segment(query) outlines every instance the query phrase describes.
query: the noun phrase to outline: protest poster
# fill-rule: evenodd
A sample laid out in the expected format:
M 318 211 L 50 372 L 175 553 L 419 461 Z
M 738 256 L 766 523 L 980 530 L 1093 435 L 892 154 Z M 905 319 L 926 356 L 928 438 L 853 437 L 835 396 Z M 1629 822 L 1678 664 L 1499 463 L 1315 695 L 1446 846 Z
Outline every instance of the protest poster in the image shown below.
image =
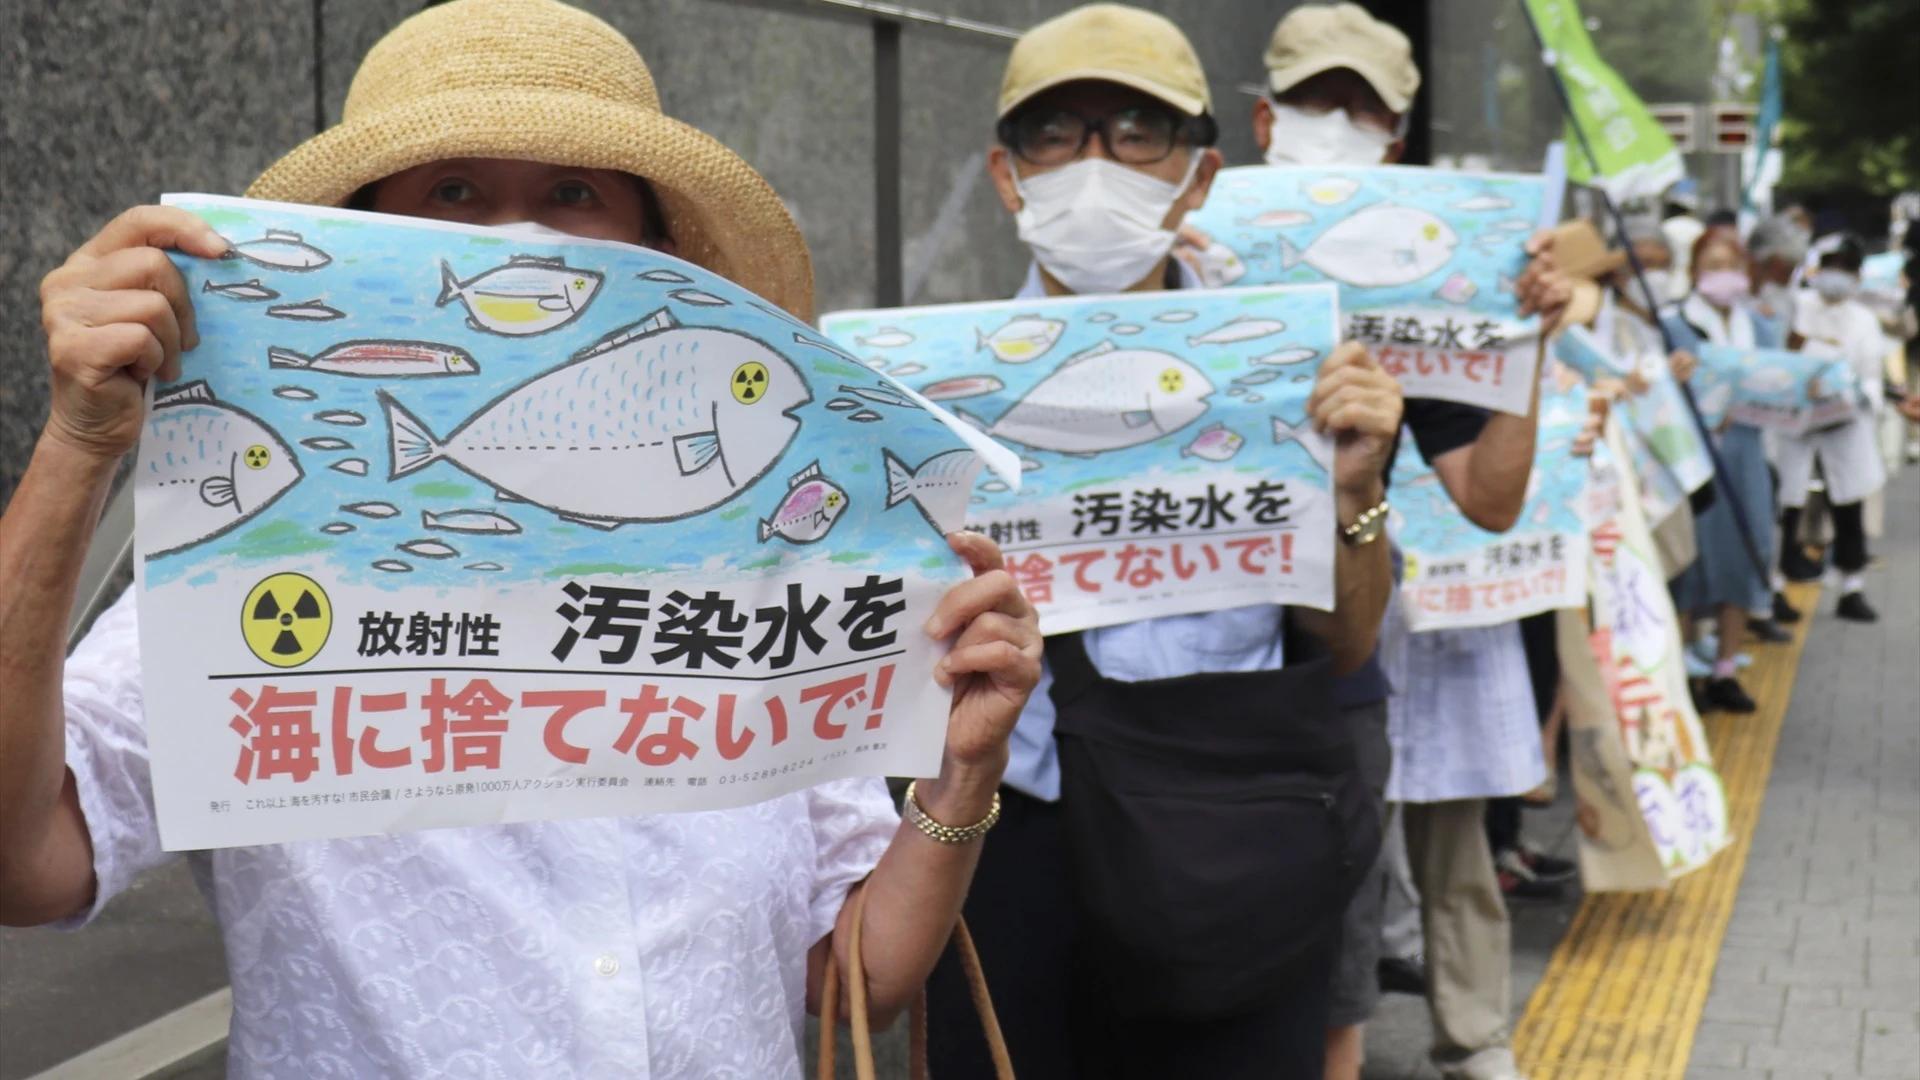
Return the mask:
M 883 376 L 849 361 L 807 326 L 710 272 L 644 248 L 310 207 L 181 194 L 165 201 L 203 216 L 235 244 L 225 260 L 176 257 L 196 306 L 201 346 L 184 356 L 180 381 L 154 389 L 135 469 L 140 635 L 160 832 L 168 849 L 253 844 L 460 825 L 730 807 L 849 775 L 926 774 L 938 767 L 950 698 L 929 676 L 944 648 L 920 630 L 941 593 L 969 574 L 942 537 L 962 524 L 966 501 L 926 486 L 894 499 L 887 488 L 890 461 L 969 486 L 984 457 L 1016 476 L 1012 456 L 928 410 Z M 857 413 L 830 403 L 857 395 Z
M 1305 408 L 1320 363 L 1333 348 L 1338 320 L 1335 290 L 1325 285 L 1056 298 L 829 314 L 822 319 L 823 333 L 868 363 L 934 400 L 1022 454 L 1020 486 L 987 476 L 970 495 L 968 524 L 999 542 L 1048 634 L 1267 602 L 1332 608 L 1335 530 L 1330 492 L 1331 440 L 1313 432 Z M 901 470 L 902 484 L 921 484 L 918 471 Z
M 1583 513 L 1587 497 L 1585 464 L 1571 453 L 1587 411 L 1585 387 L 1572 372 L 1551 364 L 1541 394 L 1536 450 L 1521 517 L 1507 533 L 1490 533 L 1468 520 L 1455 505 L 1436 472 L 1422 460 L 1412 439 L 1404 437 L 1392 473 L 1390 527 L 1405 560 L 1399 595 L 1409 631 L 1496 625 L 1540 612 L 1582 604 L 1585 593 L 1586 540 Z
M 1701 347 L 1698 366 L 1691 380 L 1702 415 L 1710 428 L 1727 421 L 1775 430 L 1786 435 L 1799 435 L 1846 422 L 1861 411 L 1859 379 L 1844 359 L 1783 350 L 1707 344 Z
M 1569 735 L 1583 884 L 1593 891 L 1664 888 L 1675 878 L 1699 868 L 1730 841 L 1726 794 L 1686 684 L 1678 622 L 1635 486 L 1625 478 L 1626 445 L 1620 424 L 1612 418 L 1593 462 L 1594 506 L 1606 515 L 1595 520 L 1591 543 L 1588 605 L 1557 614 L 1558 650 L 1567 693 Z
M 1600 338 L 1583 326 L 1568 327 L 1554 342 L 1555 358 L 1588 379 L 1637 377 L 1640 391 L 1627 393 L 1614 403 L 1614 411 L 1622 418 L 1631 472 L 1638 478 L 1644 514 L 1649 522 L 1660 523 L 1713 477 L 1713 462 L 1679 386 L 1663 356 L 1653 355 L 1624 356 L 1604 346 Z
M 1528 264 L 1524 244 L 1544 218 L 1557 217 L 1558 200 L 1548 200 L 1542 176 L 1457 172 L 1400 166 L 1349 168 L 1251 166 L 1220 170 L 1206 205 L 1186 219 L 1186 227 L 1207 236 L 1208 283 L 1238 286 L 1332 282 L 1339 286 L 1344 338 L 1366 342 L 1410 396 L 1452 400 L 1524 416 L 1537 366 L 1538 319 L 1519 317 L 1514 282 Z

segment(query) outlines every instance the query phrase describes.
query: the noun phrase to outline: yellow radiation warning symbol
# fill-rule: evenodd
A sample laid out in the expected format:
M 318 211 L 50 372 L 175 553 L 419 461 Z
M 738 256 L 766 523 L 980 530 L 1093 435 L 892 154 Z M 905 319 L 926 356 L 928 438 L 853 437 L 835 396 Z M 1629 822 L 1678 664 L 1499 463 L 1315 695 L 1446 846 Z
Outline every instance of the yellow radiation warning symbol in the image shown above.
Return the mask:
M 271 462 L 271 452 L 266 446 L 257 444 L 248 447 L 243 454 L 243 459 L 248 468 L 256 470 L 265 468 Z
M 1158 382 L 1161 389 L 1167 393 L 1172 394 L 1178 394 L 1184 386 L 1184 374 L 1176 368 L 1168 368 L 1159 375 Z
M 731 382 L 731 391 L 734 398 L 742 404 L 752 404 L 763 398 L 767 390 L 769 373 L 765 365 L 756 361 L 750 361 L 740 365 L 733 374 Z
M 1403 579 L 1407 581 L 1413 581 L 1418 579 L 1421 564 L 1411 552 L 1403 554 Z
M 331 629 L 332 611 L 326 592 L 313 579 L 291 572 L 272 575 L 255 585 L 246 598 L 241 617 L 243 636 L 250 650 L 264 663 L 283 668 L 299 666 L 317 655 L 327 640 Z

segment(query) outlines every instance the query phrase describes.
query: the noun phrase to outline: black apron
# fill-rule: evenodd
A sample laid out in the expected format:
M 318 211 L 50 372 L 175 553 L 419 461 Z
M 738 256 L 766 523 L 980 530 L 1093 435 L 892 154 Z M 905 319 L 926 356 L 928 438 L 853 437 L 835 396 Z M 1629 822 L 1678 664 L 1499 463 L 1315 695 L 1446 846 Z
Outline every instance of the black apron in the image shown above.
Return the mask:
M 1203 1020 L 1245 1012 L 1288 989 L 1299 959 L 1337 937 L 1344 909 L 1379 850 L 1379 816 L 1359 771 L 1350 727 L 1333 701 L 1331 659 L 1315 637 L 1288 633 L 1284 669 L 1134 682 L 1107 680 L 1093 666 L 1077 633 L 1047 638 L 1046 653 L 1052 672 L 1063 808 L 1086 958 L 1121 1014 Z

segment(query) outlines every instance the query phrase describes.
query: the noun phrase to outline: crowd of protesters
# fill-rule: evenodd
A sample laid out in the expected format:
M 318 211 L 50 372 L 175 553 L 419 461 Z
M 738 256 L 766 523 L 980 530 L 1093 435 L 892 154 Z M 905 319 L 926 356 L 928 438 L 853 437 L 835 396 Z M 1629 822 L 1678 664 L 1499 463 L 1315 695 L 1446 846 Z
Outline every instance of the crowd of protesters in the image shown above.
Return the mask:
M 1536 447 L 1538 394 L 1523 416 L 1407 396 L 1362 345 L 1345 344 L 1320 366 L 1309 412 L 1335 442 L 1338 608 L 1330 614 L 1265 605 L 1137 622 L 1046 638 L 992 543 L 973 535 L 953 542 L 979 575 L 947 595 L 927 632 L 956 642 L 936 677 L 956 689 L 941 773 L 917 781 L 901 819 L 880 780 L 844 781 L 740 811 L 483 827 L 190 854 L 225 934 L 235 996 L 232 1075 L 799 1076 L 798 1026 L 860 930 L 877 1018 L 900 1011 L 926 983 L 934 1076 L 995 1075 L 960 962 L 939 950 L 961 911 L 976 941 L 1013 1069 L 1024 1077 L 1356 1077 L 1383 986 L 1427 996 L 1434 1067 L 1453 1080 L 1513 1080 L 1510 901 L 1556 897 L 1578 868 L 1526 842 L 1520 807 L 1554 801 L 1560 701 L 1550 619 L 1408 634 L 1397 610 L 1392 540 L 1379 529 L 1393 451 L 1404 431 L 1465 520 L 1500 533 L 1520 517 Z M 414 16 L 368 54 L 344 120 L 267 171 L 254 194 L 484 225 L 525 222 L 677 252 L 812 317 L 804 244 L 771 189 L 727 148 L 662 115 L 643 61 L 611 27 L 552 0 L 455 0 Z M 9 924 L 84 925 L 141 871 L 160 863 L 131 597 L 121 599 L 70 659 L 60 648 L 84 552 L 116 465 L 141 431 L 143 383 L 172 375 L 195 340 L 192 305 L 163 250 L 218 257 L 228 242 L 188 213 L 148 206 L 121 215 L 48 277 L 42 292 L 54 390 L 51 417 L 0 527 L 0 916 Z M 1039 24 L 1013 46 L 993 116 L 990 175 L 1032 262 L 1018 298 L 1214 286 L 1209 237 L 1180 230 L 1223 164 L 1208 77 L 1183 33 L 1159 14 L 1096 3 Z M 1744 236 L 1729 219 L 1683 225 L 1629 220 L 1623 250 L 1579 265 L 1558 232 L 1533 238 L 1514 291 L 1547 342 L 1565 319 L 1584 319 L 1620 350 L 1657 351 L 1684 381 L 1702 344 L 1799 348 L 1847 359 L 1877 410 L 1887 411 L 1891 334 L 1914 332 L 1908 297 L 1878 312 L 1859 298 L 1864 249 L 1781 214 Z M 1702 710 L 1753 711 L 1739 673 L 1750 648 L 1799 618 L 1781 584 L 1839 572 L 1839 617 L 1872 621 L 1864 584 L 1876 498 L 1896 462 L 1877 413 L 1791 439 L 1734 422 L 1712 433 L 1723 472 L 1659 523 Z M 1350 3 L 1296 7 L 1272 32 L 1252 133 L 1268 164 L 1369 165 L 1399 161 L 1422 78 L 1407 37 Z M 1314 779 L 1329 811 L 1203 800 L 1173 816 L 1135 798 L 1128 777 L 1231 785 L 1247 767 Z M 664 866 L 728 866 L 698 903 L 731 919 L 731 932 L 652 902 Z

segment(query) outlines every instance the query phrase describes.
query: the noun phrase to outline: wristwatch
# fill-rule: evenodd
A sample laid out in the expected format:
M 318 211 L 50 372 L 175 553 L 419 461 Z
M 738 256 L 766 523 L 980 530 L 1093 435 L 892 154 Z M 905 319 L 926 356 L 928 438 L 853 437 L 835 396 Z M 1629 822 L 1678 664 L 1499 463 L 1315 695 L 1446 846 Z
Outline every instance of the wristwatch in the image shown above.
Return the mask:
M 1380 537 L 1385 529 L 1386 515 L 1390 507 L 1388 501 L 1384 500 L 1376 506 L 1364 512 L 1351 524 L 1341 530 L 1341 540 L 1352 547 L 1359 547 L 1371 543 Z

